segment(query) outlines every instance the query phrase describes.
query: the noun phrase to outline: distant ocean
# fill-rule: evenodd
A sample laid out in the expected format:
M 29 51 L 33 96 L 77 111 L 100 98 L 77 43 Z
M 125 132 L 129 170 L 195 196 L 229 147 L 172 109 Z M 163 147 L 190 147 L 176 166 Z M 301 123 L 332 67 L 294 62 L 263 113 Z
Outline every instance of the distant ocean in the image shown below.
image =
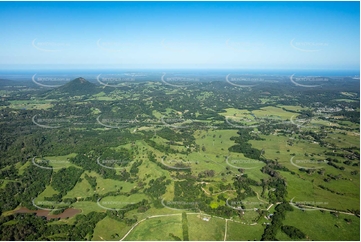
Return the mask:
M 90 79 L 95 79 L 100 74 L 118 74 L 131 73 L 136 74 L 143 73 L 150 76 L 156 76 L 166 72 L 168 74 L 177 74 L 197 76 L 225 76 L 229 74 L 236 75 L 265 75 L 288 76 L 294 74 L 297 76 L 316 76 L 339 77 L 343 76 L 354 77 L 360 77 L 360 70 L 289 70 L 291 69 L 283 70 L 258 70 L 254 69 L 250 70 L 224 69 L 188 69 L 145 69 L 126 69 L 122 70 L 118 69 L 97 70 L 95 69 L 91 70 L 87 69 L 81 70 L 48 70 L 0 70 L 0 79 L 17 80 L 21 81 L 30 80 L 35 74 L 38 76 L 67 77 L 71 78 L 82 77 Z

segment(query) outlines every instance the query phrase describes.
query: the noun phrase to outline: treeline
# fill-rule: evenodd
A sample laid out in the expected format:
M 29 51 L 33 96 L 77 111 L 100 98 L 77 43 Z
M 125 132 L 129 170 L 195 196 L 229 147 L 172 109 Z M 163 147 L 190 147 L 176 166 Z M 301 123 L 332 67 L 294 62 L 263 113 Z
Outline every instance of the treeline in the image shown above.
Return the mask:
M 208 214 L 228 218 L 234 216 L 240 215 L 239 211 L 225 205 L 218 206 L 217 208 L 212 208 L 209 204 L 213 201 L 212 197 L 208 196 L 204 193 L 201 188 L 202 184 L 195 184 L 196 180 L 194 179 L 187 179 L 183 181 L 174 181 L 174 195 L 173 204 L 167 205 L 173 208 L 184 209 L 191 211 L 203 211 Z M 217 198 L 218 202 L 222 201 L 225 203 L 227 199 L 221 193 Z M 231 185 L 228 185 L 221 188 L 229 189 Z
M 241 176 L 237 176 L 239 177 L 236 177 L 233 184 L 236 189 L 237 194 L 237 198 L 239 201 L 243 200 L 247 197 L 250 196 L 248 197 L 256 196 L 256 194 L 252 189 L 250 186 L 251 185 L 256 186 L 260 186 L 261 184 L 247 177 Z
M 4 217 L 0 217 L 1 218 L 0 225 L 0 241 L 29 241 L 42 240 L 46 240 L 44 234 L 47 228 L 47 223 L 45 217 L 38 217 L 33 214 L 15 214 L 17 215 L 12 215 Z M 4 224 L 10 221 L 15 221 L 10 224 Z
M 187 215 L 184 211 L 182 214 L 182 227 L 183 241 L 189 241 L 189 237 L 188 224 Z
M 20 204 L 30 209 L 36 208 L 32 205 L 32 200 L 37 197 L 40 193 L 44 191 L 47 185 L 49 185 L 52 173 L 52 169 L 43 169 L 33 165 L 29 165 L 25 170 L 19 181 L 14 181 L 8 182 L 4 188 L 0 189 L 0 212 L 11 210 L 15 208 Z
M 271 178 L 266 180 L 262 180 L 262 185 L 269 190 L 269 194 L 268 194 L 270 202 L 274 204 L 281 202 L 275 207 L 275 211 L 272 217 L 272 221 L 270 225 L 266 225 L 266 227 L 262 236 L 262 240 L 276 240 L 276 235 L 280 228 L 282 227 L 286 212 L 293 210 L 292 206 L 288 203 L 286 199 L 287 193 L 287 187 L 285 179 L 277 171 L 273 169 L 276 168 L 281 170 L 282 166 L 275 161 L 267 160 L 267 166 L 262 167 L 261 171 L 271 176 Z
M 84 177 L 88 182 L 94 191 L 96 189 L 97 185 L 96 177 L 90 176 L 89 175 L 85 173 Z
M 54 189 L 54 190 L 58 191 L 64 196 L 69 191 L 73 189 L 73 188 L 79 180 L 80 177 L 84 170 L 71 166 L 70 167 L 61 169 L 57 172 L 53 174 L 52 179 L 51 185 Z
M 133 218 L 129 218 L 124 215 L 128 212 L 136 209 L 138 213 L 143 213 L 150 209 L 150 204 L 148 200 L 144 199 L 143 200 L 137 203 L 131 204 L 129 204 L 122 208 L 122 210 L 107 210 L 107 216 L 115 220 L 122 222 L 124 222 L 129 226 L 137 222 L 137 218 L 134 216 Z
M 29 165 L 25 170 L 23 174 L 21 179 L 21 183 L 23 187 L 23 191 L 20 195 L 20 199 L 21 205 L 26 207 L 30 209 L 34 208 L 32 204 L 32 199 L 36 198 L 37 196 L 45 190 L 46 186 L 50 184 L 50 180 L 53 172 L 52 170 L 44 169 L 37 167 L 33 165 Z
M 336 114 L 337 116 L 341 116 L 345 117 L 351 122 L 359 124 L 360 122 L 360 112 L 358 111 L 343 111 L 345 110 L 338 112 Z M 359 106 L 359 101 L 358 103 L 358 107 L 356 105 L 355 109 L 358 108 Z M 348 103 L 345 104 L 348 106 L 350 106 L 350 104 Z
M 236 144 L 227 149 L 231 152 L 243 153 L 245 157 L 252 159 L 259 159 L 262 153 L 262 151 L 255 148 L 252 148 L 252 145 L 247 141 L 252 140 L 262 140 L 258 135 L 254 134 L 251 135 L 251 129 L 241 129 L 236 133 L 240 136 L 235 137 L 231 137 L 231 141 L 232 139 Z
M 109 166 L 109 168 L 104 167 L 100 165 L 101 161 L 99 162 L 100 164 L 97 163 L 97 158 L 101 157 L 101 159 L 108 159 L 106 158 L 110 156 L 101 156 L 101 154 L 103 153 L 99 153 L 94 151 L 88 151 L 88 152 L 81 154 L 83 155 L 78 154 L 78 155 L 72 158 L 70 158 L 70 161 L 74 164 L 83 168 L 84 170 L 89 171 L 93 171 L 101 175 L 103 178 L 108 179 L 112 179 L 119 180 L 123 181 L 130 180 L 130 173 L 128 172 L 124 169 L 120 171 L 120 174 L 117 174 L 116 170 L 110 168 L 114 167 L 114 163 L 104 164 L 102 165 L 107 166 Z M 123 157 L 120 152 L 120 156 L 114 156 L 117 157 L 116 160 L 131 160 L 128 158 L 120 158 L 118 157 Z M 113 156 L 111 156 L 111 159 L 114 159 Z
M 179 129 L 176 131 L 168 127 L 165 127 L 157 131 L 157 136 L 159 136 L 167 140 L 169 140 L 169 142 L 181 142 L 189 144 L 195 144 L 195 139 L 192 133 L 187 129 Z
M 174 169 L 165 165 L 157 160 L 156 156 L 153 152 L 149 151 L 147 154 L 148 158 L 148 160 L 154 163 L 161 168 L 165 170 L 172 171 L 174 171 Z M 185 169 L 181 172 L 190 173 L 191 173 L 191 169 L 189 168 L 190 169 Z M 166 157 L 167 156 L 162 157 L 165 159 Z
M 75 221 L 72 225 L 66 224 L 48 224 L 45 217 L 34 216 L 34 214 L 16 214 L 5 217 L 1 217 L 0 226 L 0 240 L 5 241 L 21 241 L 25 240 L 27 241 L 44 240 L 42 241 L 51 240 L 60 240 L 67 241 L 74 240 L 83 241 L 92 239 L 93 231 L 97 223 L 105 217 L 106 213 L 89 212 L 91 213 L 84 215 L 80 214 L 75 217 Z M 9 221 L 14 221 L 13 223 L 5 224 Z
M 194 180 L 184 180 L 182 181 L 175 181 L 174 184 L 174 197 L 173 201 L 185 202 L 186 203 L 190 204 L 192 205 L 183 204 L 185 205 L 180 204 L 175 205 L 177 209 L 178 208 L 194 209 L 194 206 L 198 204 L 201 196 L 205 193 L 201 190 L 201 184 L 195 185 Z
M 21 201 L 20 193 L 24 190 L 24 186 L 20 183 L 16 182 L 8 182 L 5 187 L 0 189 L 0 213 L 11 210 L 15 209 L 19 204 Z
M 160 199 L 162 195 L 164 195 L 166 191 L 166 186 L 170 184 L 172 180 L 166 179 L 166 176 L 163 176 L 156 179 L 151 179 L 148 184 L 148 187 L 144 189 L 144 193 L 150 196 L 151 197 L 155 207 L 158 208 L 162 208 L 163 206 Z
M 308 130 L 307 130 L 299 133 L 299 139 L 306 140 L 311 140 L 317 142 L 322 146 L 326 144 L 323 140 L 324 139 L 327 137 L 327 133 L 325 132 L 318 132 L 318 133 Z M 310 138 L 311 137 L 313 138 Z
M 18 174 L 18 170 L 15 168 L 14 163 L 7 168 L 2 169 L 4 170 L 0 170 L 0 175 L 1 179 L 8 180 L 17 180 L 19 176 Z
M 283 224 L 283 220 L 285 219 L 285 215 L 287 211 L 293 211 L 292 207 L 289 203 L 285 202 L 280 204 L 279 204 L 275 207 L 275 211 L 272 217 L 272 221 L 271 224 L 266 227 L 262 236 L 261 240 L 266 241 L 273 241 L 277 240 L 276 235 L 278 231 L 282 226 Z
M 89 147 L 101 151 L 137 140 L 142 139 L 143 135 L 139 133 L 130 133 L 127 129 L 95 130 L 96 125 L 89 123 L 89 116 L 92 122 L 96 123 L 96 116 L 92 114 L 93 105 L 79 104 L 75 105 L 71 103 L 62 104 L 54 103 L 55 107 L 45 110 L 15 110 L 7 108 L 0 111 L 0 118 L 2 122 L 0 125 L 0 132 L 2 135 L 0 142 L 0 168 L 19 162 L 25 163 L 30 158 L 43 155 L 52 156 L 66 155 L 71 152 L 74 153 L 83 154 L 89 151 Z M 37 126 L 31 120 L 36 114 L 38 119 L 57 119 L 74 115 L 78 117 L 84 113 L 84 118 L 78 118 L 82 122 L 87 123 L 82 126 L 87 131 L 74 129 L 75 125 L 70 122 L 65 123 L 63 126 L 57 129 L 48 129 Z M 65 127 L 66 123 L 70 127 Z M 68 131 L 71 127 L 71 132 Z
M 271 178 L 266 180 L 263 180 L 263 186 L 269 190 L 269 194 L 268 194 L 270 202 L 273 203 L 282 202 L 286 202 L 287 190 L 286 182 L 284 179 L 275 169 L 279 168 L 281 171 L 283 166 L 278 163 L 279 162 L 273 161 L 268 161 L 267 165 L 261 168 L 261 171 L 271 176 Z
M 155 149 L 167 155 L 168 154 L 186 154 L 187 156 L 188 152 L 186 151 L 182 151 L 184 150 L 179 151 L 174 149 L 172 149 L 170 145 L 165 145 L 159 144 L 155 141 L 148 139 L 143 140 L 150 146 Z
M 331 161 L 328 161 L 327 164 L 334 167 L 335 168 L 341 170 L 345 170 L 345 167 L 336 165 L 336 164 Z
M 293 226 L 282 226 L 281 228 L 283 232 L 287 234 L 291 239 L 299 240 L 300 239 L 304 239 L 306 236 L 302 231 L 297 228 Z
M 299 130 L 296 125 L 292 124 L 279 123 L 281 122 L 277 120 L 271 120 L 265 119 L 269 122 L 266 124 L 261 123 L 257 128 L 258 131 L 260 132 L 264 135 L 268 135 L 273 134 L 277 129 L 277 133 L 282 135 L 285 136 L 286 136 L 287 132 L 292 133 L 292 132 L 297 133 L 299 132 Z
M 134 176 L 139 172 L 139 168 L 138 167 L 142 164 L 142 160 L 138 161 L 135 161 L 133 162 L 131 167 L 130 169 L 130 173 Z

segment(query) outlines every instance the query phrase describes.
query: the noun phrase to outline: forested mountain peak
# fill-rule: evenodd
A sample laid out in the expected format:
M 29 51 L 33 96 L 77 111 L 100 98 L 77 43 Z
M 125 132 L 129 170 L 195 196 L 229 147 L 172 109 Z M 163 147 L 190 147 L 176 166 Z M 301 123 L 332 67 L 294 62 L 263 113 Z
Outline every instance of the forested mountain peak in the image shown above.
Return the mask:
M 61 92 L 68 93 L 72 95 L 80 95 L 93 94 L 97 92 L 97 88 L 95 84 L 92 83 L 81 77 L 79 77 L 69 82 L 64 85 L 57 88 L 56 90 Z
M 69 85 L 67 86 L 80 85 L 91 85 L 95 86 L 95 84 L 91 83 L 82 77 L 79 77 L 71 81 L 64 85 L 64 86 Z

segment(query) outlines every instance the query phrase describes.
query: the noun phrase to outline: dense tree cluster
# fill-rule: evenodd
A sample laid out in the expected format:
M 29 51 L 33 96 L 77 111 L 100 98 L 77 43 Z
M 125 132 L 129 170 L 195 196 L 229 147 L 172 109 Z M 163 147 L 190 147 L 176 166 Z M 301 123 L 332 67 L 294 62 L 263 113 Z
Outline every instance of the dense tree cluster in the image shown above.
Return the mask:
M 306 236 L 302 231 L 297 228 L 293 226 L 282 226 L 281 228 L 283 232 L 287 234 L 291 239 L 299 240 L 300 239 L 304 239 Z
M 79 180 L 80 177 L 83 172 L 83 170 L 78 168 L 72 167 L 72 166 L 68 168 L 63 168 L 61 169 L 57 172 L 53 174 L 52 179 L 51 185 L 55 190 L 60 192 L 63 196 L 64 195 L 74 187 Z
M 252 148 L 252 145 L 247 141 L 252 140 L 262 140 L 259 136 L 255 134 L 251 134 L 250 129 L 241 129 L 236 133 L 240 136 L 230 138 L 235 141 L 236 145 L 231 146 L 228 150 L 232 152 L 243 153 L 245 157 L 253 159 L 259 159 L 262 153 L 262 151 L 255 148 Z
M 149 185 L 148 187 L 144 189 L 144 193 L 145 193 L 151 197 L 153 201 L 155 206 L 159 208 L 162 208 L 163 206 L 160 201 L 161 197 L 161 196 L 165 194 L 167 185 L 171 184 L 171 180 L 165 178 L 167 177 L 163 176 L 156 179 L 151 179 L 148 184 Z
M 84 177 L 88 182 L 94 191 L 96 189 L 97 185 L 96 177 L 90 176 L 89 175 L 85 173 Z
M 262 240 L 272 241 L 276 240 L 276 235 L 278 231 L 282 226 L 283 222 L 281 222 L 285 219 L 285 215 L 286 211 L 293 211 L 293 210 L 292 206 L 288 203 L 284 202 L 276 206 L 274 214 L 272 217 L 272 221 L 270 225 L 266 227 L 262 236 Z

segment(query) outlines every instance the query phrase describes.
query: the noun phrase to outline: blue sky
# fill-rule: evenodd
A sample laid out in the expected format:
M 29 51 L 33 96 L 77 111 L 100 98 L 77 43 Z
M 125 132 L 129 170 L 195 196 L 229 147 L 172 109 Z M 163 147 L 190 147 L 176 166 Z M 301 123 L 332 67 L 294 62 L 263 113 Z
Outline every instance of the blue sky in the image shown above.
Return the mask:
M 360 2 L 0 2 L 0 69 L 13 68 L 41 68 L 49 65 L 55 68 L 207 68 L 233 69 L 360 69 Z

